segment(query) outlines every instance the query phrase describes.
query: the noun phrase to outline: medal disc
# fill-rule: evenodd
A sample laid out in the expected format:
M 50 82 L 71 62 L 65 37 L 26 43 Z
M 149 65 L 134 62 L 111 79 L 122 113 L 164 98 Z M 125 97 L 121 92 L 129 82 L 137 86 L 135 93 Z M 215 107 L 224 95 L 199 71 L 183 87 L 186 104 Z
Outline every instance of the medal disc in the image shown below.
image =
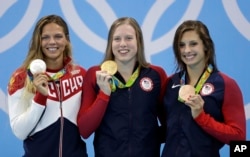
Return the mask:
M 32 74 L 40 73 L 44 73 L 46 70 L 46 65 L 44 61 L 40 59 L 36 59 L 34 60 L 30 63 L 30 67 L 29 67 Z
M 117 66 L 116 62 L 115 62 L 111 60 L 106 60 L 108 61 L 103 62 L 101 66 L 101 70 L 106 71 L 111 75 L 114 75 L 117 71 Z
M 187 100 L 190 95 L 194 95 L 195 93 L 195 88 L 193 86 L 189 85 L 184 85 L 180 87 L 179 92 L 179 99 L 183 101 L 187 101 Z

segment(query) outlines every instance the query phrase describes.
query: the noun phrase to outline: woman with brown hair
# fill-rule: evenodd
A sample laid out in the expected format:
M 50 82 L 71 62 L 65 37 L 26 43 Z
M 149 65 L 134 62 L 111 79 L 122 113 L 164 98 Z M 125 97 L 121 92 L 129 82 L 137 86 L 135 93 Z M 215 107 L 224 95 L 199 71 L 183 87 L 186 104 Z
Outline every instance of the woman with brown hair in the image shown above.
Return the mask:
M 166 113 L 166 124 L 167 128 L 166 133 L 166 143 L 163 150 L 162 157 L 219 157 L 219 150 L 226 144 L 233 140 L 245 140 L 246 136 L 246 122 L 242 94 L 236 82 L 231 78 L 218 70 L 215 60 L 215 48 L 207 27 L 200 21 L 189 20 L 183 22 L 177 29 L 174 38 L 173 46 L 177 67 L 177 72 L 169 78 L 164 99 L 164 105 Z

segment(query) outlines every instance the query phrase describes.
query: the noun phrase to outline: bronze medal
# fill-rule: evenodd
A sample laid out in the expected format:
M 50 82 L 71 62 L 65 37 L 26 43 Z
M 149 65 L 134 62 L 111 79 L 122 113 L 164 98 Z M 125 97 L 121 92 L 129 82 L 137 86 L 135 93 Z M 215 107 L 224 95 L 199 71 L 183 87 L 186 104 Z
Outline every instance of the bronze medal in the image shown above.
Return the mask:
M 189 96 L 192 95 L 196 94 L 195 93 L 195 88 L 193 86 L 189 85 L 184 85 L 180 87 L 179 92 L 179 98 L 178 99 L 183 102 L 187 101 Z

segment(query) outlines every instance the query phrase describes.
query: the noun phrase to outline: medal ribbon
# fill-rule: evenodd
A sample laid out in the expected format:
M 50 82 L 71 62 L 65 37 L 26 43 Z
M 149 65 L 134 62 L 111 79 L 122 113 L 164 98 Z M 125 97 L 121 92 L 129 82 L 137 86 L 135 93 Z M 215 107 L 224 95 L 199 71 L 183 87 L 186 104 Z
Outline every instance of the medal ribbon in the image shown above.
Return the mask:
M 54 74 L 55 75 L 49 76 L 50 80 L 51 81 L 55 81 L 60 79 L 58 78 L 61 78 L 66 72 L 66 71 L 63 67 L 63 69 Z
M 66 71 L 63 67 L 63 69 L 59 71 L 53 75 L 51 76 L 47 74 L 48 77 L 50 78 L 49 81 L 55 81 L 62 77 L 66 72 Z M 27 73 L 31 81 L 33 81 L 33 75 L 28 67 L 27 72 Z
M 117 78 L 118 77 L 112 76 L 111 85 L 111 89 L 113 93 L 116 89 L 116 87 L 120 88 L 124 88 L 131 87 L 134 83 L 137 78 L 138 78 L 140 69 L 138 66 L 137 68 L 130 78 L 129 79 L 126 84 L 124 84 Z
M 197 84 L 195 88 L 195 93 L 198 94 L 203 86 L 205 82 L 208 78 L 212 72 L 213 70 L 213 66 L 210 64 L 202 75 Z M 183 85 L 185 84 L 185 77 L 186 73 L 184 73 L 181 78 L 180 84 Z

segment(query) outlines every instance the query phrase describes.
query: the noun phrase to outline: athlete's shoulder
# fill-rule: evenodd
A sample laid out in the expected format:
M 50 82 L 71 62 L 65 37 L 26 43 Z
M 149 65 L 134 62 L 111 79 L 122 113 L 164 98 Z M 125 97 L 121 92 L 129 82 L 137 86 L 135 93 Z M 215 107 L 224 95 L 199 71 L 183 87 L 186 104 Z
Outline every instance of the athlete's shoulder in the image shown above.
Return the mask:
M 94 74 L 95 74 L 96 71 L 100 70 L 100 66 L 99 65 L 95 65 L 90 67 L 87 69 L 87 75 Z
M 13 94 L 16 90 L 21 89 L 23 87 L 24 87 L 25 82 L 27 75 L 27 70 L 23 68 L 19 68 L 15 70 L 12 74 L 8 84 L 8 92 L 9 94 Z
M 85 75 L 87 71 L 83 66 L 78 65 L 74 65 L 73 71 L 76 70 L 80 72 L 81 74 L 85 76 Z
M 152 64 L 149 65 L 150 68 L 155 69 L 164 70 L 161 66 Z
M 83 67 L 83 66 L 76 64 L 78 65 L 75 65 L 77 69 L 79 69 L 84 72 L 88 71 L 86 70 L 87 69 Z
M 218 74 L 221 78 L 222 76 L 223 81 L 225 85 L 229 85 L 232 84 L 230 85 L 235 84 L 237 85 L 237 83 L 234 78 L 233 78 L 227 74 L 226 74 L 222 72 L 218 72 Z
M 93 66 L 88 68 L 86 74 L 85 79 L 96 80 L 94 79 L 96 76 L 96 71 L 100 70 L 100 66 L 99 65 L 95 65 Z
M 166 71 L 160 66 L 151 64 L 150 63 L 149 67 L 161 74 L 167 75 Z

